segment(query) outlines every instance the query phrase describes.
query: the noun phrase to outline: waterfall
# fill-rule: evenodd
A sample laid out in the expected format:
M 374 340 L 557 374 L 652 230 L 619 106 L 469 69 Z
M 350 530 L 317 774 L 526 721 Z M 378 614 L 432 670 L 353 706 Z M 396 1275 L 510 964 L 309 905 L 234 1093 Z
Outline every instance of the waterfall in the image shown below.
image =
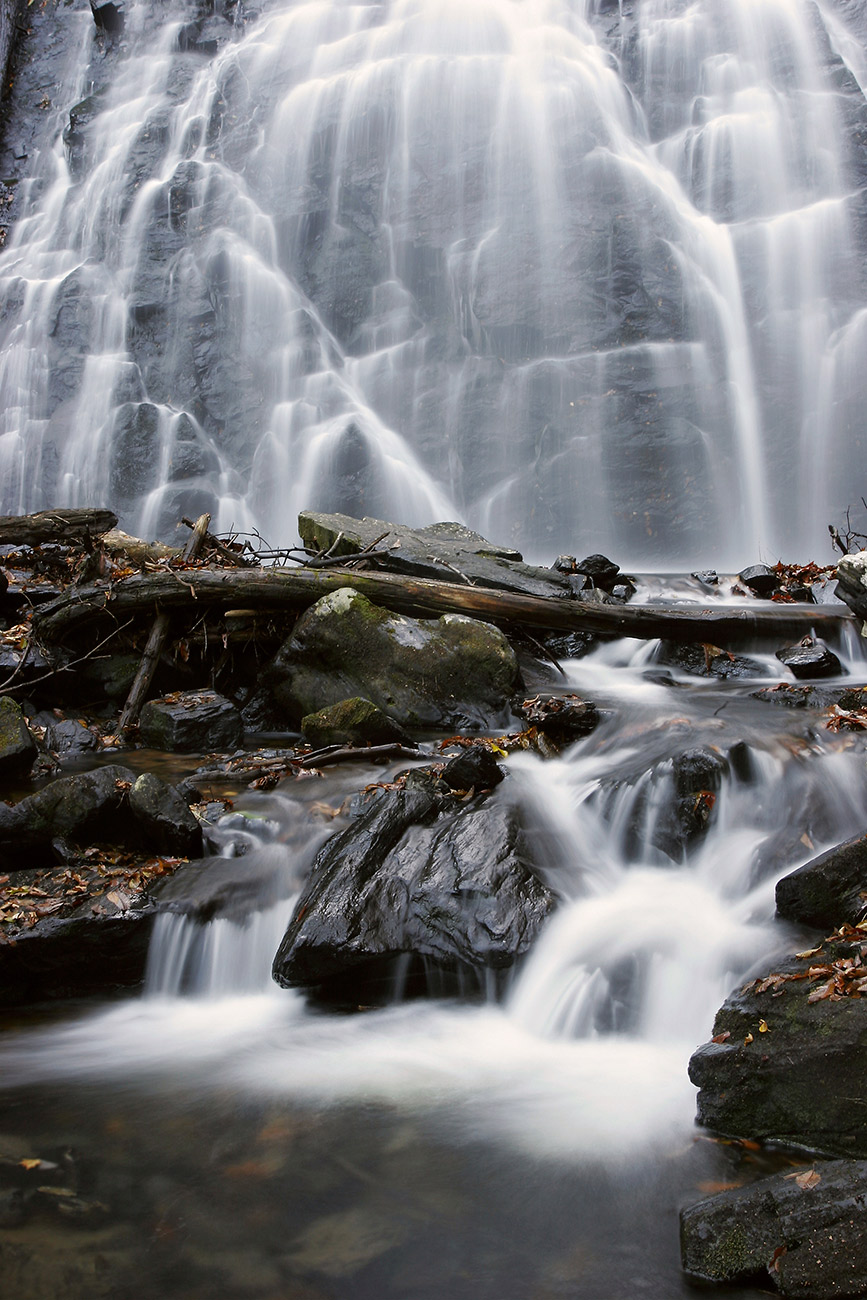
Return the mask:
M 46 122 L 42 151 L 0 264 L 2 295 L 0 458 L 3 510 L 99 502 L 117 506 L 129 530 L 166 535 L 181 514 L 210 509 L 220 528 L 258 528 L 274 545 L 291 541 L 298 508 L 338 509 L 421 522 L 455 516 L 535 555 L 603 548 L 641 566 L 743 563 L 758 557 L 820 558 L 826 527 L 861 495 L 863 379 L 857 361 L 867 308 L 856 140 L 865 120 L 863 19 L 846 0 L 651 0 L 622 4 L 552 0 L 398 0 L 382 3 L 273 2 L 260 10 L 128 7 L 124 39 L 101 49 L 86 11 L 71 15 L 64 109 Z

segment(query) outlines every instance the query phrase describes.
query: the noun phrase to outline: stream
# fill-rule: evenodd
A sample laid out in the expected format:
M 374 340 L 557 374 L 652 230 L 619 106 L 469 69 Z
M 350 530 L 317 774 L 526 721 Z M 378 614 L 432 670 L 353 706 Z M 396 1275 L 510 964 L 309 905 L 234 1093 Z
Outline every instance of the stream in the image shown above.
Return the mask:
M 0 1050 L 0 1147 L 17 1158 L 72 1162 L 79 1196 L 104 1208 L 77 1225 L 48 1210 L 5 1234 L 4 1269 L 24 1296 L 199 1297 L 436 1297 L 668 1297 L 690 1294 L 679 1274 L 677 1210 L 707 1192 L 784 1168 L 791 1156 L 714 1139 L 694 1127 L 694 1093 L 685 1068 L 727 992 L 797 938 L 797 930 L 773 919 L 775 880 L 822 849 L 863 829 L 867 816 L 864 746 L 855 734 L 826 730 L 827 714 L 756 701 L 753 691 L 783 680 L 775 659 L 754 650 L 755 679 L 703 680 L 658 663 L 659 645 L 618 640 L 565 664 L 569 686 L 597 702 L 605 717 L 598 730 L 553 761 L 515 754 L 496 796 L 519 803 L 543 874 L 561 902 L 501 1001 L 405 1000 L 348 1015 L 322 1011 L 270 981 L 270 964 L 311 856 L 344 815 L 323 824 L 323 806 L 337 811 L 347 795 L 384 772 L 345 769 L 237 799 L 251 826 L 285 880 L 285 900 L 240 922 L 159 918 L 143 994 L 96 1005 L 8 1013 Z M 679 865 L 655 846 L 672 778 L 672 757 L 701 745 L 729 757 L 710 827 Z M 851 685 L 867 680 L 864 655 L 855 636 L 837 647 Z

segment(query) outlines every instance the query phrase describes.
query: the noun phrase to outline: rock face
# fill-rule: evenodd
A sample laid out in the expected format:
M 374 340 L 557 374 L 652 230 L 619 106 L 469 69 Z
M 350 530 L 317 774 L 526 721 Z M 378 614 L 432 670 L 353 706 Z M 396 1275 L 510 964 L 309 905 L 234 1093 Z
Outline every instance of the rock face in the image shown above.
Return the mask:
M 144 839 L 159 852 L 188 857 L 202 853 L 202 828 L 185 801 L 170 785 L 154 774 L 145 773 L 137 778 L 129 793 L 129 806 L 134 818 L 142 828 Z
M 773 1282 L 784 1296 L 815 1300 L 833 1297 L 864 1297 L 867 1285 L 867 1161 L 843 1160 L 829 1163 L 819 1162 L 810 1169 L 766 1178 L 746 1188 L 727 1191 L 684 1210 L 681 1215 L 681 1248 L 683 1268 L 694 1281 L 716 1283 Z
M 179 693 L 147 702 L 141 711 L 140 730 L 143 741 L 150 746 L 170 752 L 207 752 L 231 748 L 240 743 L 243 735 L 243 725 L 240 713 L 231 702 L 212 690 Z
M 300 617 L 294 630 L 275 657 L 263 678 L 280 706 L 294 720 L 355 696 L 366 698 L 403 726 L 447 727 L 499 725 L 508 717 L 508 701 L 518 683 L 518 664 L 514 653 L 502 632 L 488 624 L 462 616 L 447 615 L 435 620 L 418 620 L 397 615 L 376 606 L 354 590 L 344 587 L 318 601 Z
M 176 873 L 158 882 L 150 891 L 156 910 L 192 916 L 203 922 L 219 917 L 241 922 L 254 911 L 264 908 L 289 895 L 287 880 L 287 850 L 282 846 L 261 846 L 238 858 L 209 857 L 183 865 Z
M 283 986 L 318 986 L 322 992 L 357 1002 L 379 999 L 391 989 L 396 957 L 408 956 L 416 961 L 415 973 L 442 979 L 454 992 L 462 975 L 478 988 L 486 972 L 506 969 L 527 950 L 553 906 L 553 898 L 524 862 L 521 826 L 514 811 L 500 801 L 479 796 L 466 805 L 438 792 L 440 783 L 417 779 L 412 788 L 381 793 L 351 826 L 331 839 L 321 850 L 274 961 L 273 976 Z
M 731 995 L 718 1012 L 712 1029 L 715 1040 L 699 1048 L 689 1063 L 689 1078 L 699 1087 L 698 1116 L 700 1122 L 723 1133 L 775 1141 L 831 1154 L 867 1157 L 867 1002 L 858 983 L 867 973 L 861 962 L 861 934 L 856 939 L 827 941 L 804 957 L 787 957 L 764 978 Z
M 0 775 L 7 777 L 26 773 L 30 770 L 37 753 L 37 747 L 30 733 L 19 705 L 8 697 L 1 697 L 0 702 Z
M 832 848 L 780 880 L 776 887 L 776 905 L 778 914 L 786 919 L 824 929 L 836 928 L 845 923 L 856 925 L 863 917 L 867 904 L 864 895 L 867 890 L 867 834 Z
M 389 548 L 377 561 L 378 566 L 388 571 L 443 581 L 472 581 L 477 584 L 536 596 L 569 598 L 572 593 L 568 580 L 556 571 L 524 564 L 518 551 L 496 545 L 461 524 L 445 522 L 418 529 L 373 518 L 356 519 L 348 515 L 304 511 L 299 514 L 299 533 L 307 548 L 327 551 L 333 548 L 332 555 L 345 556 L 355 554 L 382 538 L 379 549 Z

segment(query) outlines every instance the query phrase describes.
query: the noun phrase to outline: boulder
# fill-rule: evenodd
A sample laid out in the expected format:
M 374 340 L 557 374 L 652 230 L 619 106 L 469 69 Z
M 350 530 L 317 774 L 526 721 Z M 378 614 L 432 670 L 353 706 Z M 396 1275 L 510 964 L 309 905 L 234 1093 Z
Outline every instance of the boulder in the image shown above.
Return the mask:
M 575 565 L 575 572 L 591 579 L 594 585 L 609 590 L 614 584 L 620 571 L 620 567 L 602 554 L 592 554 Z
M 90 909 L 66 918 L 47 917 L 17 935 L 14 944 L 0 945 L 0 1005 L 18 1005 L 42 1000 L 97 995 L 104 998 L 111 990 L 138 984 L 144 977 L 155 909 L 143 896 L 137 896 L 127 910 L 103 914 Z
M 714 819 L 716 807 L 716 799 L 729 766 L 725 758 L 708 748 L 699 747 L 682 752 L 674 758 L 671 765 L 672 797 L 660 805 L 658 816 L 653 827 L 653 843 L 675 861 L 681 861 L 689 848 L 704 835 Z
M 136 777 L 131 771 L 119 765 L 109 765 L 90 772 L 61 778 L 13 805 L 0 805 L 0 846 L 6 868 L 34 866 L 29 854 L 22 855 L 21 850 L 46 849 L 56 837 L 81 842 L 95 839 L 128 843 L 132 826 L 127 807 L 127 795 Z
M 863 620 L 867 620 L 867 550 L 841 557 L 837 567 L 837 578 L 836 595 L 847 604 L 856 616 Z
M 712 1041 L 697 1049 L 689 1064 L 689 1077 L 698 1087 L 698 1121 L 725 1134 L 784 1143 L 832 1155 L 867 1157 L 867 1001 L 859 985 L 867 970 L 861 964 L 861 934 L 855 939 L 834 938 L 804 953 L 783 958 L 769 973 L 729 996 L 715 1018 Z
M 188 857 L 202 854 L 202 832 L 200 824 L 181 795 L 170 785 L 154 774 L 144 773 L 136 779 L 129 793 L 129 806 L 134 818 L 141 828 L 145 841 L 159 853 Z
M 793 674 L 799 681 L 840 675 L 844 671 L 838 657 L 822 642 L 808 636 L 796 645 L 784 648 L 776 652 L 776 656 Z
M 362 745 L 369 744 L 412 743 L 406 731 L 396 721 L 370 701 L 357 696 L 340 702 L 301 718 L 301 729 L 306 741 L 316 747 L 337 744 Z
M 867 1292 L 867 1161 L 841 1159 L 766 1178 L 746 1187 L 729 1190 L 682 1210 L 680 1222 L 682 1266 L 689 1277 L 699 1283 L 773 1283 L 784 1296 L 806 1300 L 846 1297 L 856 1300 Z
M 230 701 L 210 690 L 177 693 L 147 702 L 142 709 L 140 719 L 140 735 L 146 745 L 169 752 L 209 752 L 234 748 L 243 738 L 243 725 L 240 713 Z
M 537 696 L 522 702 L 520 711 L 529 726 L 534 727 L 558 747 L 572 743 L 591 733 L 599 724 L 600 716 L 596 706 L 574 694 L 561 696 Z
M 356 519 L 347 515 L 304 511 L 299 516 L 299 533 L 308 550 L 329 551 L 332 556 L 351 556 L 381 539 L 376 549 L 388 552 L 376 559 L 377 566 L 388 571 L 413 576 L 460 582 L 470 580 L 475 584 L 536 596 L 569 598 L 572 594 L 568 579 L 559 571 L 524 564 L 520 552 L 493 543 L 461 524 L 445 522 L 418 529 L 371 518 Z
M 739 580 L 757 596 L 762 597 L 770 596 L 780 585 L 778 574 L 766 565 L 758 564 L 746 568 L 738 574 Z
M 0 700 L 0 775 L 8 778 L 28 773 L 37 755 L 37 747 L 28 727 L 20 706 L 8 696 L 2 696 Z
M 80 722 L 73 718 L 53 722 L 47 726 L 45 740 L 48 749 L 55 753 L 61 761 L 73 761 L 95 750 L 99 743 L 97 736 Z
M 381 792 L 351 826 L 328 841 L 320 852 L 274 961 L 273 976 L 283 986 L 318 986 L 320 992 L 358 1003 L 390 997 L 396 959 L 408 956 L 438 990 L 456 991 L 468 978 L 472 987 L 484 986 L 486 973 L 506 970 L 528 949 L 553 906 L 553 897 L 526 864 L 521 826 L 514 810 L 498 799 L 478 796 L 467 804 L 437 793 L 439 782 L 414 782 L 413 788 Z
M 778 914 L 786 919 L 826 930 L 838 928 L 845 923 L 856 925 L 862 918 L 867 907 L 867 835 L 862 835 L 832 848 L 778 881 L 776 888 L 776 905 Z
M 403 726 L 457 727 L 502 725 L 509 716 L 508 702 L 518 683 L 517 659 L 504 635 L 496 627 L 461 615 L 444 615 L 438 619 L 418 620 L 384 611 L 350 588 L 342 588 L 324 597 L 303 613 L 262 679 L 289 718 L 300 718 L 357 695 L 367 699 Z
M 441 777 L 448 787 L 455 790 L 463 790 L 476 789 L 480 790 L 491 789 L 503 780 L 505 774 L 491 751 L 481 746 L 472 746 L 450 760 L 443 769 Z

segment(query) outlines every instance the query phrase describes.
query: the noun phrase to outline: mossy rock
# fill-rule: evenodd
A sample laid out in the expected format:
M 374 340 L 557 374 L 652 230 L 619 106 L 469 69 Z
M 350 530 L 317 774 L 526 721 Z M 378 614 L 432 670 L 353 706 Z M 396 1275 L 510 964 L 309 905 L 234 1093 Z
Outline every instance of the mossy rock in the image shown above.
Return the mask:
M 37 753 L 37 748 L 19 705 L 9 697 L 0 697 L 0 775 L 8 777 L 23 774 L 29 772 Z
M 335 744 L 360 745 L 371 744 L 406 743 L 409 739 L 407 733 L 396 721 L 370 701 L 361 697 L 353 697 L 306 716 L 301 720 L 301 729 L 307 742 L 317 747 Z
M 352 588 L 342 588 L 322 598 L 303 614 L 270 666 L 264 678 L 279 706 L 293 719 L 299 719 L 357 696 L 369 701 L 402 726 L 444 728 L 501 726 L 510 718 L 508 704 L 519 683 L 517 658 L 504 635 L 492 625 L 457 614 L 421 621 L 381 609 Z

